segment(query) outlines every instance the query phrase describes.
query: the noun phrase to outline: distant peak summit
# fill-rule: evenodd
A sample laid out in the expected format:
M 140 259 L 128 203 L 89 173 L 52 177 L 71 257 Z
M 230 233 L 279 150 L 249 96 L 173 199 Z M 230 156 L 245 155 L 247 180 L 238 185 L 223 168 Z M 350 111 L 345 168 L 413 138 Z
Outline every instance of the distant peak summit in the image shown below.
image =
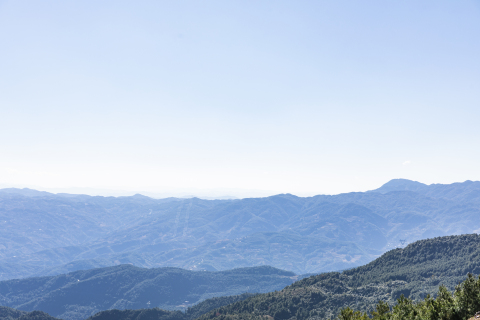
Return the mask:
M 134 194 L 132 197 L 140 199 L 150 199 L 150 197 L 137 193 L 138 194 Z
M 423 190 L 428 187 L 427 185 L 419 182 L 406 179 L 393 179 L 383 185 L 379 188 L 371 191 L 384 194 L 393 191 L 413 191 L 415 192 Z

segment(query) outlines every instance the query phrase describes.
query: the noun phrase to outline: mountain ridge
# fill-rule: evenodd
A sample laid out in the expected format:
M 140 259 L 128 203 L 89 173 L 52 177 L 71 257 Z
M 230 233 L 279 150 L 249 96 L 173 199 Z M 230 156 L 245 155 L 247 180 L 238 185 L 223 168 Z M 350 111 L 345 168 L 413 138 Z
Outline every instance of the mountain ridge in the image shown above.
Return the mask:
M 480 214 L 480 182 L 467 182 L 448 185 L 429 185 L 423 191 L 397 190 L 384 193 L 371 191 L 309 197 L 305 198 L 284 194 L 263 198 L 251 198 L 235 200 L 169 199 L 154 199 L 143 196 L 119 197 L 94 197 L 82 195 L 64 195 L 28 196 L 0 191 L 0 270 L 0 279 L 59 274 L 87 268 L 102 267 L 128 263 L 148 268 L 169 266 L 195 270 L 224 270 L 240 267 L 271 265 L 301 274 L 346 269 L 367 263 L 386 251 L 403 243 L 431 237 L 476 232 L 480 231 L 480 226 L 477 218 Z
M 207 299 L 215 297 L 239 295 L 248 292 L 263 292 L 279 290 L 299 278 L 292 272 L 282 270 L 267 266 L 211 272 L 207 271 L 192 271 L 176 268 L 159 268 L 149 269 L 128 265 L 121 265 L 110 267 L 84 270 L 56 276 L 0 281 L 0 299 L 3 305 L 25 311 L 41 310 L 55 317 L 72 320 L 82 320 L 100 311 L 110 309 L 136 309 L 152 307 L 158 307 L 169 310 L 184 309 Z

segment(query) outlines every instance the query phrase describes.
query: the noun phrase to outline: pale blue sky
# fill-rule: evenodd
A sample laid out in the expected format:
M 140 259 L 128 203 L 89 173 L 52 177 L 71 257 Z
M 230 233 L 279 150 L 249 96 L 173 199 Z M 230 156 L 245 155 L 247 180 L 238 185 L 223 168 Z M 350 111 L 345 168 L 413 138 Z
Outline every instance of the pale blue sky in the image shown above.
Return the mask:
M 445 183 L 480 179 L 480 1 L 104 1 L 0 1 L 0 135 L 0 186 L 85 187 L 131 190 L 162 190 L 184 188 L 209 189 L 215 188 L 268 190 L 273 193 L 287 192 L 300 195 L 360 191 L 376 188 L 392 178 L 406 178 L 428 183 Z

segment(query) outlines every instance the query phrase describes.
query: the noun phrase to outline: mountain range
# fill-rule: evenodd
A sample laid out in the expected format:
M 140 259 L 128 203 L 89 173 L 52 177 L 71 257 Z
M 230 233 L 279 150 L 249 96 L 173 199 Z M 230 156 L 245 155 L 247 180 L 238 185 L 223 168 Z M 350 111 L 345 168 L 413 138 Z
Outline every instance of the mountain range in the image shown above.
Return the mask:
M 421 239 L 439 236 L 478 232 L 480 228 L 478 217 L 480 213 L 480 182 L 469 181 L 445 185 L 428 185 L 396 178 L 376 190 L 335 195 L 321 195 L 305 198 L 284 194 L 263 198 L 227 200 L 180 199 L 176 198 L 154 199 L 140 195 L 128 197 L 95 197 L 83 195 L 55 194 L 27 189 L 0 189 L 0 280 L 37 276 L 55 275 L 80 270 L 126 264 L 149 268 L 178 267 L 183 269 L 212 271 L 266 265 L 301 274 L 346 269 L 367 263 L 390 249 Z

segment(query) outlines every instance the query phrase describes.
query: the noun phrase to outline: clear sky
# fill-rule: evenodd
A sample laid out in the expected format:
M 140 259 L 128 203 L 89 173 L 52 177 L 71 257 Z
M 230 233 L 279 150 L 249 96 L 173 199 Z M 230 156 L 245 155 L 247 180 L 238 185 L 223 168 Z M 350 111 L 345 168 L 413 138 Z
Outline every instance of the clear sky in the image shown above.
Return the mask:
M 251 189 L 300 195 L 327 194 L 373 189 L 393 178 L 405 178 L 427 183 L 447 183 L 480 179 L 480 1 L 413 1 L 118 1 L 4 1 L 0 0 L 0 186 L 36 186 L 46 188 L 86 187 L 129 190 L 218 189 Z

